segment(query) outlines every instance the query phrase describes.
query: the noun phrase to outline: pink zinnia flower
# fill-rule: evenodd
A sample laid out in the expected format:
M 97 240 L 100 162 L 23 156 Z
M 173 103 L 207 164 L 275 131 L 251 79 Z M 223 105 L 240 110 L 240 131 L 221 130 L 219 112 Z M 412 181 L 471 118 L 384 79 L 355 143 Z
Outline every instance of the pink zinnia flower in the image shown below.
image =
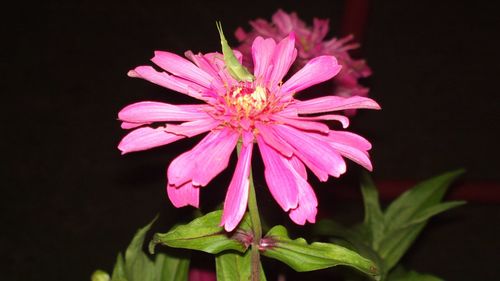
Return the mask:
M 352 43 L 353 36 L 350 35 L 340 39 L 334 38 L 328 40 L 324 40 L 329 30 L 329 20 L 314 18 L 312 27 L 308 26 L 293 12 L 289 14 L 279 9 L 272 17 L 272 23 L 260 18 L 249 22 L 253 29 L 251 32 L 247 33 L 241 27 L 236 30 L 235 35 L 238 40 L 242 43 L 238 48 L 245 56 L 251 54 L 251 47 L 252 43 L 257 36 L 269 37 L 278 40 L 285 38 L 291 32 L 295 32 L 297 37 L 296 46 L 298 50 L 298 59 L 296 60 L 293 69 L 297 70 L 301 68 L 311 59 L 321 55 L 330 55 L 335 56 L 342 68 L 340 72 L 333 80 L 335 87 L 334 94 L 340 96 L 346 97 L 355 96 L 367 96 L 369 90 L 358 83 L 358 79 L 371 76 L 371 71 L 364 60 L 355 60 L 349 55 L 348 51 L 359 47 L 358 43 Z M 244 60 L 244 64 L 248 66 L 252 66 L 252 60 Z M 355 115 L 355 110 L 347 110 L 348 115 Z
M 326 112 L 358 108 L 379 109 L 378 103 L 363 97 L 345 97 L 329 96 L 302 101 L 295 98 L 297 92 L 331 78 L 341 70 L 334 56 L 321 56 L 310 60 L 304 67 L 283 83 L 283 78 L 296 58 L 295 39 L 293 32 L 277 44 L 274 39 L 255 38 L 252 47 L 255 79 L 251 82 L 239 82 L 230 75 L 220 53 L 199 54 L 185 52 L 190 61 L 169 52 L 156 51 L 152 61 L 166 71 L 159 72 L 150 66 L 140 66 L 129 72 L 129 76 L 141 78 L 175 91 L 188 95 L 204 103 L 193 105 L 176 105 L 152 101 L 140 102 L 127 106 L 118 113 L 124 129 L 135 129 L 124 137 L 118 147 L 124 153 L 148 149 L 207 132 L 206 136 L 191 150 L 183 153 L 170 163 L 167 173 L 168 178 L 167 193 L 174 206 L 179 207 L 190 205 L 195 207 L 199 206 L 199 191 L 227 167 L 230 157 L 238 142 L 242 140 L 242 147 L 235 170 L 227 191 L 221 224 L 229 232 L 238 225 L 246 210 L 249 188 L 249 176 L 254 143 L 257 143 L 265 165 L 265 178 L 271 193 L 281 207 L 295 223 L 302 225 L 307 221 L 314 223 L 317 210 L 317 200 L 313 190 L 307 181 L 306 166 L 323 182 L 330 176 L 338 177 L 347 170 L 342 156 L 353 160 L 371 171 L 372 167 L 367 152 L 372 146 L 367 140 L 355 134 L 343 131 L 332 130 L 319 120 L 332 120 L 340 122 L 344 128 L 348 126 L 348 118 L 336 114 L 317 115 Z M 242 55 L 235 52 L 240 60 Z

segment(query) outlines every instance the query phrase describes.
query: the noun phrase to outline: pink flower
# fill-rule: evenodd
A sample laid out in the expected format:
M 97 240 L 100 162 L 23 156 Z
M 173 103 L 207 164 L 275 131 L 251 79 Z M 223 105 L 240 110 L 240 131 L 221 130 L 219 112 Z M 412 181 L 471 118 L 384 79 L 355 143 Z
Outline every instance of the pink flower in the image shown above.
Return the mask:
M 334 95 L 346 97 L 355 96 L 367 96 L 369 90 L 359 84 L 358 79 L 371 76 L 371 70 L 366 64 L 364 60 L 353 60 L 347 51 L 358 48 L 360 44 L 352 43 L 353 36 L 348 36 L 340 39 L 334 38 L 325 41 L 325 37 L 329 30 L 329 23 L 328 19 L 320 19 L 314 18 L 312 27 L 307 26 L 294 12 L 289 14 L 279 9 L 272 17 L 271 23 L 263 19 L 258 19 L 249 22 L 253 28 L 252 32 L 246 33 L 240 26 L 235 33 L 236 38 L 242 43 L 238 48 L 245 56 L 251 54 L 251 47 L 252 43 L 257 36 L 271 37 L 276 40 L 280 40 L 286 37 L 291 32 L 295 32 L 298 39 L 296 45 L 298 52 L 298 59 L 296 60 L 293 68 L 297 70 L 301 68 L 311 59 L 321 55 L 330 55 L 335 56 L 342 68 L 339 74 L 333 80 L 335 87 Z M 252 66 L 252 60 L 243 60 L 244 64 L 248 66 Z M 349 116 L 355 114 L 355 110 L 352 109 L 346 112 Z
M 296 58 L 295 37 L 292 33 L 277 44 L 275 40 L 256 37 L 252 46 L 255 79 L 251 82 L 238 82 L 229 73 L 220 53 L 198 54 L 185 52 L 190 61 L 169 52 L 156 51 L 152 61 L 165 71 L 158 71 L 150 66 L 140 66 L 129 72 L 129 76 L 141 78 L 175 91 L 188 95 L 204 103 L 193 105 L 177 105 L 150 101 L 140 102 L 127 106 L 118 113 L 124 129 L 134 129 L 122 139 L 118 147 L 124 153 L 149 149 L 204 133 L 209 132 L 192 150 L 183 153 L 171 162 L 167 171 L 168 181 L 166 193 L 175 207 L 190 206 L 199 207 L 199 191 L 228 166 L 229 159 L 239 140 L 243 144 L 235 170 L 227 191 L 221 224 L 229 232 L 237 226 L 245 212 L 248 198 L 250 167 L 255 142 L 257 143 L 265 165 L 265 176 L 270 192 L 281 207 L 295 223 L 302 225 L 307 221 L 314 223 L 317 210 L 317 198 L 307 180 L 306 166 L 323 182 L 330 176 L 338 177 L 347 170 L 343 156 L 357 162 L 368 170 L 372 168 L 367 152 L 371 147 L 369 142 L 356 134 L 331 129 L 319 121 L 330 120 L 339 122 L 345 129 L 350 121 L 344 116 L 324 113 L 341 110 L 358 108 L 379 109 L 379 105 L 369 98 L 328 96 L 303 101 L 295 98 L 296 93 L 315 84 L 328 80 L 341 70 L 334 56 L 320 56 L 312 59 L 300 70 L 283 83 L 283 78 Z M 242 55 L 235 52 L 240 61 Z

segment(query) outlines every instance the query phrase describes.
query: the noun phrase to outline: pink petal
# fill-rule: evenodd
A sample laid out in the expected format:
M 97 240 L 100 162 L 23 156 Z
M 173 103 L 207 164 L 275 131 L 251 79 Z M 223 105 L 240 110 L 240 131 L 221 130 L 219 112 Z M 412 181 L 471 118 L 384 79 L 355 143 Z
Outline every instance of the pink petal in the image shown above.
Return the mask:
M 191 150 L 182 154 L 171 162 L 167 172 L 169 183 L 176 186 L 182 185 L 188 181 L 192 181 L 192 184 L 196 186 L 205 186 L 216 176 L 227 167 L 231 153 L 236 145 L 238 138 L 238 133 L 229 128 L 225 128 L 221 130 L 215 130 L 211 132 Z
M 183 123 L 179 125 L 168 124 L 165 130 L 168 132 L 189 137 L 193 137 L 194 136 L 213 129 L 220 125 L 220 121 L 209 117 L 208 119 L 202 119 Z
M 282 209 L 286 211 L 297 207 L 298 201 L 298 196 L 297 183 L 294 174 L 293 175 L 294 170 L 291 164 L 272 148 L 265 143 L 261 136 L 257 136 L 257 140 L 265 167 L 265 176 L 267 184 L 271 193 Z
M 212 107 L 208 105 L 174 105 L 166 103 L 147 101 L 140 102 L 129 105 L 122 109 L 118 114 L 119 121 L 120 120 L 132 123 L 141 123 L 146 124 L 154 122 L 166 121 L 191 121 L 201 119 L 211 118 L 206 112 Z
M 122 122 L 121 124 L 121 128 L 124 129 L 128 129 L 126 130 L 136 128 L 146 124 L 148 123 L 138 123 L 126 122 Z
M 291 109 L 296 109 L 299 114 L 307 114 L 320 113 L 325 112 L 359 108 L 370 109 L 380 109 L 380 106 L 373 100 L 369 98 L 362 97 L 356 96 L 346 98 L 335 96 L 328 96 L 302 101 L 298 101 L 287 106 Z
M 206 90 L 198 85 L 189 81 L 176 77 L 169 75 L 164 72 L 160 72 L 156 71 L 153 67 L 149 66 L 140 66 L 128 72 L 128 76 L 137 78 L 141 78 L 156 84 L 178 92 L 183 93 L 192 97 L 202 100 L 207 100 L 202 96 L 202 92 Z
M 293 154 L 294 149 L 287 143 L 282 140 L 281 138 L 277 137 L 273 131 L 266 125 L 256 121 L 255 125 L 257 129 L 258 129 L 261 136 L 267 144 L 284 155 L 284 156 L 291 157 Z
M 269 71 L 270 65 L 276 44 L 274 40 L 270 38 L 264 39 L 259 36 L 253 41 L 252 48 L 252 53 L 254 65 L 254 74 L 257 79 L 262 77 L 266 77 Z
M 179 187 L 173 185 L 167 184 L 167 193 L 170 200 L 175 207 L 178 208 L 190 205 L 197 208 L 199 207 L 199 187 L 194 186 L 189 182 Z
M 279 42 L 275 49 L 273 56 L 272 61 L 273 68 L 268 78 L 268 85 L 271 91 L 275 90 L 276 86 L 280 83 L 285 75 L 286 75 L 292 64 L 295 60 L 297 55 L 297 51 L 294 46 L 295 44 L 295 36 L 293 32 L 291 34 Z
M 296 156 L 292 156 L 289 160 L 290 163 L 295 170 L 300 176 L 306 180 L 308 178 L 306 169 L 304 165 Z
M 306 131 L 315 131 L 323 133 L 327 133 L 330 131 L 328 126 L 322 123 L 310 121 L 301 120 L 300 118 L 290 118 L 284 117 L 276 114 L 271 117 L 272 120 L 277 121 L 283 124 L 286 124 L 293 127 Z
M 178 187 L 182 186 L 188 183 L 192 184 L 191 180 L 196 172 L 194 163 L 196 158 L 195 157 L 196 153 L 193 153 L 197 147 L 202 146 L 204 142 L 211 134 L 209 134 L 191 150 L 183 153 L 174 159 L 169 165 L 167 171 L 168 184 L 173 186 Z
M 371 149 L 372 147 L 371 143 L 367 140 L 361 136 L 350 132 L 344 131 L 339 131 L 331 130 L 328 137 L 331 141 L 355 147 L 360 150 L 364 150 L 366 151 Z
M 248 146 L 242 146 L 237 165 L 227 192 L 226 195 L 221 222 L 220 226 L 224 226 L 225 230 L 229 232 L 235 229 L 241 220 L 247 207 L 249 187 L 249 177 L 251 165 L 251 161 L 253 146 L 253 142 Z
M 289 216 L 295 223 L 300 225 L 304 225 L 307 221 L 311 223 L 315 223 L 316 219 L 318 201 L 314 192 L 310 185 L 305 180 L 301 180 L 299 187 L 299 200 L 298 207 L 294 209 L 290 210 Z
M 309 133 L 284 125 L 274 125 L 273 128 L 281 138 L 291 145 L 295 150 L 294 154 L 316 174 L 321 181 L 326 181 L 328 177 L 328 174 L 337 177 L 346 172 L 346 167 L 345 162 L 342 158 L 328 143 L 328 139 L 320 140 L 321 135 Z
M 195 165 L 197 173 L 194 175 L 192 180 L 194 185 L 206 186 L 211 180 L 228 166 L 230 156 L 236 145 L 238 140 L 239 134 L 231 129 L 226 128 L 221 130 L 220 134 L 207 143 L 205 147 L 196 151 L 196 156 Z
M 212 80 L 212 84 L 216 89 L 223 88 L 224 88 L 224 84 L 220 77 L 219 78 L 219 73 L 217 69 L 214 66 L 204 55 L 200 53 L 195 55 L 190 51 L 186 51 L 185 56 L 195 63 L 199 68 L 207 73 L 215 79 Z
M 341 67 L 337 62 L 336 58 L 332 56 L 321 56 L 311 59 L 307 64 L 284 83 L 281 89 L 282 93 L 292 95 L 298 92 L 311 86 L 325 81 L 330 79 L 334 76 L 340 71 Z
M 292 21 L 290 17 L 287 13 L 280 9 L 275 13 L 274 13 L 272 17 L 272 21 L 278 28 L 283 34 L 288 34 L 293 31 L 293 26 Z
M 310 116 L 285 116 L 289 119 L 306 120 L 332 120 L 339 121 L 342 125 L 343 128 L 347 128 L 349 125 L 349 119 L 346 117 L 342 115 L 326 114 L 328 115 Z M 279 115 L 283 114 L 288 115 L 288 114 L 292 114 L 293 111 L 296 111 L 294 108 L 292 112 L 291 110 L 286 110 L 284 111 L 279 113 Z
M 351 160 L 367 169 L 367 170 L 372 171 L 373 169 L 370 159 L 365 151 L 363 151 L 351 146 L 333 142 L 330 142 L 330 145 L 338 151 L 339 151 L 341 155 L 347 158 L 351 159 Z
M 138 151 L 145 150 L 159 146 L 165 145 L 171 143 L 180 139 L 184 138 L 184 136 L 173 134 L 166 132 L 164 127 L 155 128 L 147 127 L 142 127 L 132 131 L 124 137 L 118 145 L 118 149 L 122 151 L 122 154 Z
M 178 55 L 168 52 L 159 51 L 155 51 L 155 56 L 151 60 L 156 64 L 170 73 L 174 74 L 174 75 L 196 83 L 206 88 L 210 88 L 211 82 L 214 78 L 210 75 L 196 66 L 194 64 Z

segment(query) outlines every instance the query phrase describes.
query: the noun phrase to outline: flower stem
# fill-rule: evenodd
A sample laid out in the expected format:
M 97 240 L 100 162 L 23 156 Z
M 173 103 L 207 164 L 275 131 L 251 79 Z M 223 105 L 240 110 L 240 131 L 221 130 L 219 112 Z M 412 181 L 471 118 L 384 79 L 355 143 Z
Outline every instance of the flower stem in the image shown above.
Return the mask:
M 253 179 L 252 170 L 250 167 L 249 180 L 249 186 L 248 207 L 252 228 L 253 234 L 253 238 L 251 248 L 251 281 L 260 281 L 260 257 L 259 246 L 262 235 L 262 230 L 258 207 L 257 204 L 255 189 Z M 237 146 L 238 154 L 240 153 L 241 149 L 241 142 L 239 142 Z
M 259 248 L 260 240 L 262 236 L 262 230 L 256 198 L 255 190 L 253 180 L 252 172 L 250 170 L 249 181 L 249 192 L 248 207 L 252 224 L 253 236 L 251 251 L 252 278 L 252 281 L 260 281 L 260 255 Z

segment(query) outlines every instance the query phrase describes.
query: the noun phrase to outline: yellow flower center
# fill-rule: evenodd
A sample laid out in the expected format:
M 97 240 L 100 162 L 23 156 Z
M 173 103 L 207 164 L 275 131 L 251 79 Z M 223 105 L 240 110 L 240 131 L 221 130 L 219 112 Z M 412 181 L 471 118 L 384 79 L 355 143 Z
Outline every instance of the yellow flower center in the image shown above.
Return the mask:
M 237 86 L 232 89 L 228 94 L 226 101 L 228 104 L 234 107 L 237 113 L 243 114 L 247 117 L 252 114 L 259 113 L 265 108 L 268 103 L 267 92 L 266 88 L 259 86 L 252 88 L 244 86 Z

